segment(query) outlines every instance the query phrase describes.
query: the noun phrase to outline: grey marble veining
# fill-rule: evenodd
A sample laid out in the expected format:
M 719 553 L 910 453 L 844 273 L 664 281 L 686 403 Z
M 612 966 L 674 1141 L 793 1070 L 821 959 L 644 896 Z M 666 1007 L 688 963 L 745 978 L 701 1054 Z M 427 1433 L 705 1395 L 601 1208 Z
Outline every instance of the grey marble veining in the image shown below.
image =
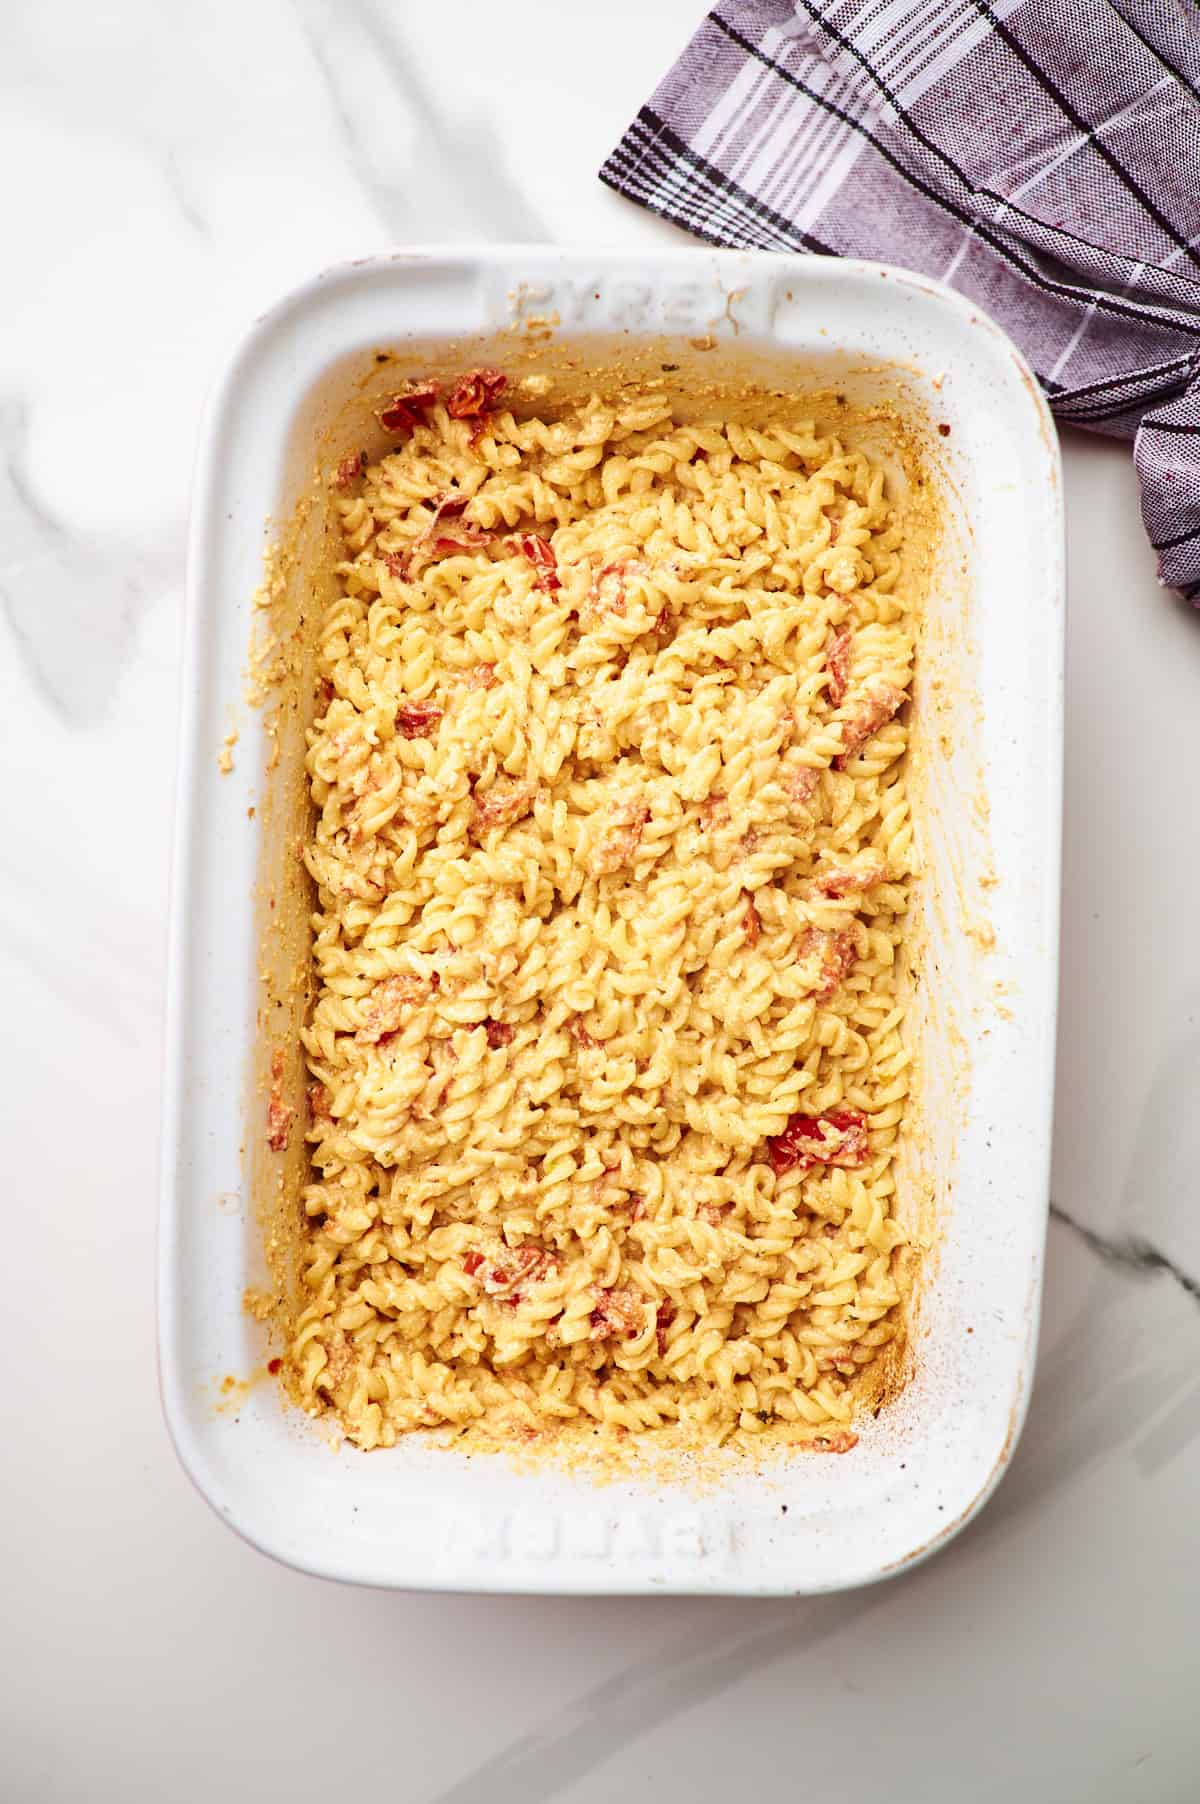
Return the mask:
M 1139 1236 L 1127 1234 L 1120 1238 L 1108 1237 L 1078 1221 L 1059 1205 L 1051 1202 L 1051 1216 L 1078 1236 L 1084 1245 L 1119 1271 L 1137 1274 L 1168 1274 L 1186 1295 L 1200 1305 L 1200 1281 L 1181 1268 L 1164 1253 Z
M 5 548 L 0 580 L 0 602 L 13 644 L 22 656 L 26 674 L 45 704 L 67 722 L 86 727 L 96 724 L 111 706 L 120 674 L 131 652 L 139 618 L 156 590 L 179 580 L 184 544 L 183 526 L 156 528 L 132 540 L 123 533 L 76 527 L 69 514 L 53 515 L 37 494 L 27 463 L 29 420 L 25 404 L 12 402 L 0 411 L 0 542 Z
M 550 235 L 529 193 L 509 169 L 509 151 L 489 105 L 476 109 L 450 89 L 434 87 L 434 72 L 410 51 L 397 10 L 363 0 L 335 6 L 331 0 L 295 0 L 295 5 L 345 143 L 349 163 L 374 208 L 386 242 L 418 242 L 472 236 L 517 242 L 545 241 Z

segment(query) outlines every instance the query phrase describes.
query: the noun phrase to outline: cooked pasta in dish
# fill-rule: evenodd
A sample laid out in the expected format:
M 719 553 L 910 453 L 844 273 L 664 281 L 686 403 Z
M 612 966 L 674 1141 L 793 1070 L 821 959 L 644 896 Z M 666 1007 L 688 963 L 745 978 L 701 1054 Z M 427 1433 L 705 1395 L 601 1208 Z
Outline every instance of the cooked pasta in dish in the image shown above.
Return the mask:
M 448 385 L 413 385 L 380 414 L 396 448 L 365 469 L 352 457 L 337 473 L 346 558 L 319 630 L 320 700 L 306 758 L 314 815 L 304 855 L 317 890 L 313 947 L 315 1002 L 303 1037 L 310 1073 L 303 1307 L 286 1363 L 294 1392 L 369 1449 L 410 1431 L 447 1426 L 499 1440 L 549 1436 L 566 1427 L 671 1432 L 700 1444 L 763 1436 L 844 1451 L 866 1372 L 901 1330 L 894 1162 L 908 1098 L 909 1054 L 901 1035 L 903 944 L 913 862 L 904 755 L 914 620 L 901 575 L 902 519 L 876 464 L 803 417 L 754 429 L 724 417 L 683 425 L 662 393 L 592 399 L 551 420 L 527 416 L 533 401 L 496 371 L 479 369 Z

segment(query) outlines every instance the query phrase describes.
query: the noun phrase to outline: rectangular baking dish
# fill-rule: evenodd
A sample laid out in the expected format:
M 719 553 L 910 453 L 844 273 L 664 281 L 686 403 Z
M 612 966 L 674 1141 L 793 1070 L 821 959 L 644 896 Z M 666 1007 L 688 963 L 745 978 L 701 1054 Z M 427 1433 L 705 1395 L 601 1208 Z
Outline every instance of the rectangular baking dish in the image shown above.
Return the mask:
M 214 1509 L 255 1546 L 305 1571 L 375 1585 L 489 1591 L 811 1594 L 864 1583 L 904 1568 L 942 1545 L 982 1505 L 1009 1461 L 1028 1401 L 1035 1350 L 1047 1206 L 1057 968 L 1063 682 L 1063 524 L 1057 436 L 1033 376 L 1006 336 L 962 297 L 922 277 L 867 263 L 689 249 L 645 255 L 492 247 L 404 252 L 326 271 L 257 322 L 233 358 L 204 425 L 191 529 L 181 759 L 170 938 L 159 1281 L 160 1370 L 166 1416 L 183 1465 Z M 925 746 L 917 811 L 922 982 L 913 1011 L 922 1099 L 922 1155 L 910 1176 L 927 1246 L 909 1334 L 909 1382 L 845 1456 L 729 1461 L 716 1476 L 665 1479 L 658 1468 L 600 1485 L 586 1474 L 408 1443 L 369 1455 L 332 1443 L 265 1379 L 266 1337 L 242 1301 L 265 1271 L 256 1201 L 263 1125 L 264 965 L 273 957 L 260 906 L 265 875 L 294 865 L 296 813 L 270 799 L 302 745 L 303 723 L 245 705 L 245 668 L 268 523 L 285 520 L 313 479 L 314 447 L 352 417 L 369 418 L 375 359 L 467 345 L 474 360 L 503 364 L 506 348 L 535 339 L 576 366 L 652 343 L 687 369 L 736 370 L 750 358 L 781 387 L 839 386 L 861 401 L 892 399 L 928 438 L 948 525 L 922 637 L 914 716 Z M 220 774 L 216 756 L 236 729 L 234 770 Z

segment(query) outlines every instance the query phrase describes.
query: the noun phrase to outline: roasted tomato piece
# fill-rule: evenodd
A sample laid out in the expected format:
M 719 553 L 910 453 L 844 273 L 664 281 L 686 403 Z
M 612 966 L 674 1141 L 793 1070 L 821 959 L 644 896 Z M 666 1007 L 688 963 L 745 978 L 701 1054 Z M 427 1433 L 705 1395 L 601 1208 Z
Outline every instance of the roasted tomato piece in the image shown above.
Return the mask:
M 783 1133 L 767 1141 L 768 1154 L 775 1173 L 780 1176 L 793 1169 L 807 1170 L 821 1164 L 850 1168 L 864 1164 L 870 1158 L 866 1119 L 858 1110 L 838 1109 L 821 1116 L 797 1114 L 790 1119 Z

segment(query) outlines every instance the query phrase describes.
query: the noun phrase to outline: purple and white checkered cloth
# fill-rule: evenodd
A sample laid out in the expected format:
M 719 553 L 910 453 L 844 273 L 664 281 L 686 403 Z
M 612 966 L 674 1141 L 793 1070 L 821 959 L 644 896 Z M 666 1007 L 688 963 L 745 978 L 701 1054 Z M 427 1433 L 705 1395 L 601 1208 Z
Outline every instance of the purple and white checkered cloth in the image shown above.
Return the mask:
M 713 243 L 875 257 L 946 279 L 1002 322 L 1031 359 L 1059 419 L 1134 440 L 1144 519 L 1164 582 L 1200 600 L 1200 12 L 1193 0 L 720 0 L 604 165 L 600 177 L 613 188 Z

